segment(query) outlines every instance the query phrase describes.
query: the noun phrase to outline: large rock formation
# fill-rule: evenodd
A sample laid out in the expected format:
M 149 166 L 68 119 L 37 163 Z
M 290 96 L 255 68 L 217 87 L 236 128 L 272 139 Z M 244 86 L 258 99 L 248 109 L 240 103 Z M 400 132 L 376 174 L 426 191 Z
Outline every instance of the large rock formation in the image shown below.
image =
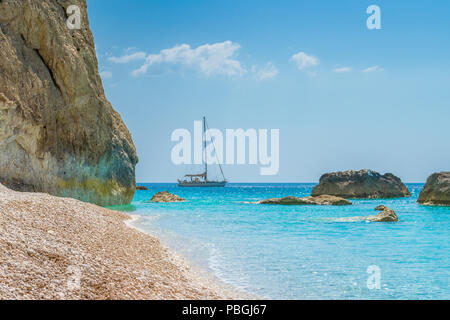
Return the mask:
M 407 187 L 403 184 L 399 178 L 390 173 L 382 175 L 374 171 L 365 169 L 365 170 L 356 171 L 350 170 L 343 172 L 336 172 L 324 174 L 320 179 L 319 184 L 314 187 L 312 192 L 312 196 L 316 196 L 325 194 L 329 195 L 333 195 L 346 198 L 384 198 L 407 197 L 411 195 Z
M 441 172 L 432 174 L 427 180 L 425 185 L 419 196 L 418 201 L 420 203 L 428 205 L 441 205 L 450 206 L 450 172 Z
M 272 198 L 263 200 L 258 202 L 258 204 L 270 204 L 293 205 L 351 205 L 352 203 L 346 199 L 334 196 L 326 195 L 322 195 L 318 196 L 314 196 L 302 197 L 303 198 L 293 196 L 289 196 L 281 198 Z
M 135 191 L 135 167 L 137 156 L 130 134 L 120 116 L 106 99 L 99 74 L 93 37 L 88 23 L 86 0 L 1 0 L 0 5 L 0 182 L 13 189 L 23 191 L 38 191 L 60 196 L 71 197 L 103 205 L 116 205 L 130 202 Z M 71 5 L 77 5 L 81 10 L 81 30 L 70 30 L 66 24 L 67 17 L 66 9 Z

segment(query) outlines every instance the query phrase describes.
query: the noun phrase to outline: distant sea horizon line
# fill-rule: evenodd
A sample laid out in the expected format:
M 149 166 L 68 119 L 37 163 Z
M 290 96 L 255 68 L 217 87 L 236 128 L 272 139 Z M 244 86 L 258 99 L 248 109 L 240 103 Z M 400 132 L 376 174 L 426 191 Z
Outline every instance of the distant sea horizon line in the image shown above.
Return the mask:
M 234 182 L 228 181 L 228 184 L 318 184 L 319 182 L 320 181 L 314 182 Z M 169 182 L 136 182 L 136 184 L 177 184 L 177 182 L 171 181 Z M 423 184 L 426 182 L 424 181 L 422 182 L 402 182 L 405 184 Z

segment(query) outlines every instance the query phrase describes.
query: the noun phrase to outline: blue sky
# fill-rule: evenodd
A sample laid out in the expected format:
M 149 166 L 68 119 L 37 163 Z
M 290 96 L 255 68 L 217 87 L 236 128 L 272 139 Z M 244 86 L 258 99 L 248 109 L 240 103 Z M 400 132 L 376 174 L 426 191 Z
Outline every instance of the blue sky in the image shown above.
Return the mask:
M 90 23 L 95 39 L 99 64 L 107 97 L 122 116 L 133 136 L 140 160 L 137 169 L 137 181 L 142 182 L 173 182 L 187 171 L 199 171 L 197 167 L 175 166 L 171 161 L 170 152 L 175 143 L 170 140 L 171 132 L 179 127 L 193 130 L 193 122 L 205 115 L 211 127 L 221 129 L 280 129 L 280 171 L 275 176 L 259 176 L 259 165 L 225 166 L 225 175 L 233 182 L 317 182 L 322 173 L 339 170 L 369 168 L 382 172 L 392 172 L 407 182 L 422 182 L 434 171 L 450 170 L 450 1 L 444 1 L 213 1 L 150 1 L 88 0 Z M 366 26 L 366 8 L 373 3 L 381 8 L 381 30 L 369 30 Z

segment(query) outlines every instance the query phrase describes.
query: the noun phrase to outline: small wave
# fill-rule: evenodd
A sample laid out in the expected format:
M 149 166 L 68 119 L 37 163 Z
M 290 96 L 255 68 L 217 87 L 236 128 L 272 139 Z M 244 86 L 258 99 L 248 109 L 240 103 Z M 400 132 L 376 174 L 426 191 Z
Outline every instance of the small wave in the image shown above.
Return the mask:
M 366 221 L 364 222 L 369 222 L 366 216 L 355 216 L 353 217 L 332 218 L 325 218 L 321 219 L 324 221 L 331 222 L 361 222 Z

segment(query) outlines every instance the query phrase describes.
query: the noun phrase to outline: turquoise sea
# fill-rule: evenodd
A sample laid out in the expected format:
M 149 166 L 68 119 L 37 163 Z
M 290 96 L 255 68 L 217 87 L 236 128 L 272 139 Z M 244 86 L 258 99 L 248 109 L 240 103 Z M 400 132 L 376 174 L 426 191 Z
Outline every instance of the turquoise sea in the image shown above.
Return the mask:
M 353 205 L 344 207 L 326 206 L 295 206 L 261 205 L 246 203 L 273 197 L 309 195 L 314 184 L 230 184 L 224 188 L 180 188 L 173 184 L 140 184 L 149 187 L 149 191 L 137 191 L 132 206 L 131 214 L 141 216 L 134 225 L 160 238 L 162 242 L 195 264 L 211 272 L 224 281 L 246 291 L 269 299 L 450 299 L 450 207 L 432 207 L 419 205 L 415 202 L 424 184 L 407 184 L 413 196 L 408 198 L 373 200 L 352 200 Z M 380 204 L 387 205 L 396 211 L 400 221 L 396 223 L 343 222 L 342 218 L 377 214 L 373 209 Z M 188 202 L 163 204 L 147 202 L 154 193 L 166 190 L 185 198 Z M 369 289 L 367 285 L 367 268 L 374 265 L 380 269 L 380 289 Z

